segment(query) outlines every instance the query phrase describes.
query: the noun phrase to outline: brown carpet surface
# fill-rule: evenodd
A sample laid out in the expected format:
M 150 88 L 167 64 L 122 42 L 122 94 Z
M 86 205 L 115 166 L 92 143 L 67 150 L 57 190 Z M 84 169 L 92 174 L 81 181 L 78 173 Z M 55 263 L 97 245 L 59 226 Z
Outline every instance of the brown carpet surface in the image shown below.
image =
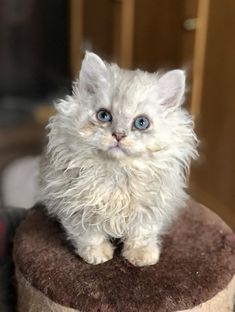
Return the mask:
M 168 232 L 163 238 L 163 248 L 159 263 L 153 266 L 140 268 L 132 266 L 120 256 L 120 245 L 113 260 L 97 266 L 87 264 L 76 255 L 65 239 L 65 235 L 57 222 L 49 218 L 43 212 L 37 211 L 32 212 L 20 226 L 15 237 L 14 248 L 14 255 L 16 264 L 25 277 L 32 285 L 54 301 L 62 305 L 83 311 L 112 311 L 133 312 L 151 311 L 168 312 L 178 310 L 188 309 L 210 299 L 226 287 L 235 273 L 235 241 L 233 232 L 221 219 L 208 209 L 190 200 L 187 206 Z

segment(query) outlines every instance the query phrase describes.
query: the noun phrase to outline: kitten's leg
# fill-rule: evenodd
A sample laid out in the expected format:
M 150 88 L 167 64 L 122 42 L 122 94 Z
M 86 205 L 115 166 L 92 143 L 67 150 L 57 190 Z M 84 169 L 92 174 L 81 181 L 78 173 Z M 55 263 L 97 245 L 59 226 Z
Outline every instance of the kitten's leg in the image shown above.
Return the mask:
M 160 255 L 160 242 L 158 238 L 157 232 L 149 232 L 145 229 L 140 227 L 131 232 L 130 232 L 128 236 L 124 242 L 124 246 L 122 254 L 129 262 L 136 266 L 147 266 L 155 264 L 158 262 Z
M 114 251 L 113 245 L 109 242 L 107 238 L 103 233 L 99 232 L 94 229 L 87 229 L 85 230 L 80 228 L 76 233 L 76 235 L 71 235 L 71 231 L 69 236 L 71 239 L 75 248 L 75 252 L 81 257 L 88 263 L 96 265 L 97 264 L 103 263 L 113 258 L 113 249 Z

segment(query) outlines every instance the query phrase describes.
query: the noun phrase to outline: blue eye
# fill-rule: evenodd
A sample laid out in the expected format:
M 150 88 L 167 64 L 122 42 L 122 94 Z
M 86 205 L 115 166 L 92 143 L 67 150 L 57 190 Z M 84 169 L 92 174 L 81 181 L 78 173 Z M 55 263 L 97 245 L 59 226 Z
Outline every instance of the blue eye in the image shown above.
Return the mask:
M 98 111 L 97 114 L 97 119 L 102 122 L 111 122 L 112 120 L 112 115 L 106 110 L 102 109 Z
M 148 118 L 144 116 L 140 116 L 136 118 L 133 123 L 133 127 L 136 129 L 140 130 L 144 130 L 148 128 L 150 124 L 150 122 Z

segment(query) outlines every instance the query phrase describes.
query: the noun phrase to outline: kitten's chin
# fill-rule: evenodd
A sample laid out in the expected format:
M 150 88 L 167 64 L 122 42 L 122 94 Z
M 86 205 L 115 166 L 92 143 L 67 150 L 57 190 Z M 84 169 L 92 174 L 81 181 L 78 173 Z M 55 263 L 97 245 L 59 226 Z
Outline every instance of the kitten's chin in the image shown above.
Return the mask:
M 114 145 L 116 146 L 111 146 L 104 148 L 104 147 L 102 148 L 101 146 L 97 147 L 97 151 L 102 155 L 102 157 L 121 160 L 122 159 L 141 157 L 142 153 L 133 153 L 133 151 L 125 148 L 124 146 L 120 145 Z
M 113 158 L 120 159 L 121 159 L 128 156 L 127 152 L 123 149 L 117 146 L 113 147 L 111 147 L 106 151 L 107 155 Z

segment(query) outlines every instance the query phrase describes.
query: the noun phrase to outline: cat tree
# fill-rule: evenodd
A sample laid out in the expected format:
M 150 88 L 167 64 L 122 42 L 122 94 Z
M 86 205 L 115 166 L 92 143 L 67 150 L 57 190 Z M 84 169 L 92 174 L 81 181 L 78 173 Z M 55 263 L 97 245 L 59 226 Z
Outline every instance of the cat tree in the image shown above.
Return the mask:
M 233 301 L 235 290 L 235 237 L 231 229 L 215 214 L 199 204 L 190 201 L 187 206 L 169 232 L 164 236 L 162 253 L 159 263 L 153 266 L 140 268 L 132 266 L 120 256 L 120 247 L 118 247 L 114 259 L 98 266 L 89 265 L 79 258 L 65 240 L 64 233 L 58 224 L 49 218 L 41 211 L 32 211 L 18 229 L 14 244 L 14 255 L 17 287 L 18 291 L 18 312 L 82 311 L 87 312 L 93 311 L 108 312 L 115 311 L 126 312 L 139 311 L 168 312 L 172 311 L 219 312 L 233 311 Z

